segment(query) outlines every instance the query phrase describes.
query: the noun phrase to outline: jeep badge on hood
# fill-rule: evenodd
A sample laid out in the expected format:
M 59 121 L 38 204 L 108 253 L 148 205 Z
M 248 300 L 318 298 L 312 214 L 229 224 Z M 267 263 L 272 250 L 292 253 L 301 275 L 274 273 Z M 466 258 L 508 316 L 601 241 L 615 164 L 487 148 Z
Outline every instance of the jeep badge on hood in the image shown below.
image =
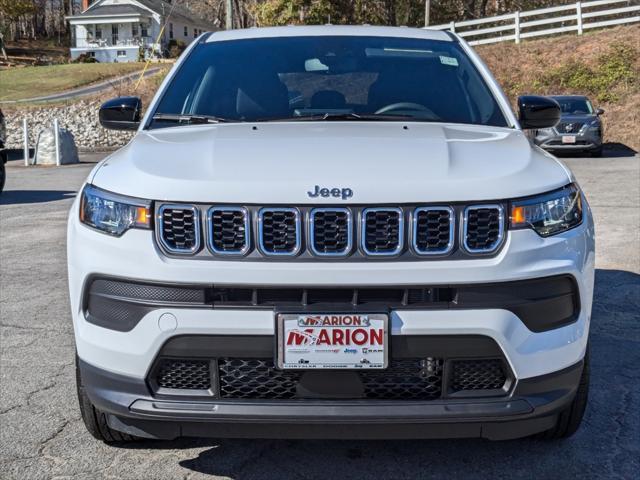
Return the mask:
M 353 196 L 353 190 L 349 188 L 336 188 L 338 187 L 330 188 L 322 188 L 315 184 L 315 191 L 308 191 L 307 193 L 309 197 L 314 198 L 321 196 L 326 198 L 330 197 L 341 198 L 345 200 Z

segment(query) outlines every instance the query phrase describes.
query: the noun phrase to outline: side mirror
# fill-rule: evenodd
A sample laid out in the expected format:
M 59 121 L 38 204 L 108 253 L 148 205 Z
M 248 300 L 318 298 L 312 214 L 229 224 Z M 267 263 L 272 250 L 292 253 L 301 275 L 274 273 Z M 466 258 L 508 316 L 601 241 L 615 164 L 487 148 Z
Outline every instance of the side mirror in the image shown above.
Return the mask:
M 105 128 L 115 130 L 136 130 L 139 126 L 141 117 L 142 103 L 140 98 L 127 96 L 128 97 L 119 97 L 108 101 L 101 105 L 99 112 L 99 120 L 101 125 Z
M 599 116 L 605 113 L 605 110 L 601 108 L 598 108 L 595 113 L 596 113 L 597 116 Z
M 554 100 L 547 97 L 528 95 L 526 96 L 520 96 L 518 100 L 519 118 L 520 124 L 523 129 L 533 129 L 550 128 L 556 125 L 559 121 L 561 117 L 561 112 L 560 105 Z

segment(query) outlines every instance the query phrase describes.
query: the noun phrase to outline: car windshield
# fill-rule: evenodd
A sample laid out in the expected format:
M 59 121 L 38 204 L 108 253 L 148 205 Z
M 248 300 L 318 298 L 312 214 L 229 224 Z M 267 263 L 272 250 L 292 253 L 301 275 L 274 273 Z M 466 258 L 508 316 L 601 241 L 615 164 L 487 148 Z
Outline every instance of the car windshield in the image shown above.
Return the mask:
M 495 98 L 471 61 L 457 42 L 388 37 L 344 36 L 302 36 L 218 41 L 198 44 L 180 67 L 155 109 L 150 128 L 209 122 L 333 120 L 358 121 L 388 120 L 444 122 L 498 126 L 509 126 Z
M 571 98 L 553 97 L 560 105 L 562 113 L 571 114 L 593 114 L 594 110 L 589 100 L 585 98 Z

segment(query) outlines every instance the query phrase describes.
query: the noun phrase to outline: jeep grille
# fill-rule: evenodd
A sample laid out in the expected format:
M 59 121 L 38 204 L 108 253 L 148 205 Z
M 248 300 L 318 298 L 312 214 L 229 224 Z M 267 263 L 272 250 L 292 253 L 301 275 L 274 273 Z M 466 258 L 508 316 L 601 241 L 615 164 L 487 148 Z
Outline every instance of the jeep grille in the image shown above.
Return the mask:
M 464 245 L 466 250 L 471 253 L 490 253 L 496 250 L 501 244 L 504 232 L 504 217 L 503 208 L 499 205 L 480 205 L 467 207 L 464 214 Z
M 454 226 L 455 222 L 453 210 L 449 207 L 422 207 L 415 210 L 413 218 L 413 246 L 415 251 L 420 255 L 441 254 L 448 253 L 453 248 L 454 242 Z
M 246 209 L 241 207 L 217 207 L 213 206 L 208 210 L 207 219 L 209 223 L 208 236 L 209 247 L 214 254 L 244 254 L 250 248 L 249 237 L 249 215 Z
M 196 252 L 200 246 L 200 226 L 199 211 L 196 207 L 188 205 L 163 205 L 159 208 L 157 217 L 159 226 L 159 239 L 164 248 L 170 252 L 176 254 L 191 254 Z
M 324 256 L 344 256 L 348 254 L 352 248 L 352 238 L 353 234 L 352 217 L 350 211 L 346 208 L 316 208 L 311 211 L 309 216 L 310 234 L 310 247 L 315 255 Z
M 263 253 L 269 256 L 278 255 L 295 255 L 299 252 L 301 245 L 301 227 L 300 216 L 298 210 L 294 208 L 264 208 L 260 210 L 258 219 L 259 225 L 259 244 Z
M 363 211 L 362 216 L 361 236 L 362 238 L 362 247 L 366 254 L 374 256 L 390 256 L 399 254 L 403 248 L 404 224 L 403 211 L 398 208 L 368 208 Z
M 325 207 L 290 207 L 243 205 L 205 205 L 159 204 L 156 213 L 156 237 L 163 250 L 170 255 L 196 255 L 200 258 L 243 258 L 256 261 L 290 257 L 303 261 L 345 259 L 356 261 L 374 258 L 381 260 L 407 261 L 432 256 L 437 258 L 462 259 L 477 255 L 495 254 L 504 243 L 506 224 L 504 205 L 499 203 L 486 205 L 419 205 L 396 207 L 337 206 Z M 204 229 L 206 239 L 201 239 L 201 223 Z

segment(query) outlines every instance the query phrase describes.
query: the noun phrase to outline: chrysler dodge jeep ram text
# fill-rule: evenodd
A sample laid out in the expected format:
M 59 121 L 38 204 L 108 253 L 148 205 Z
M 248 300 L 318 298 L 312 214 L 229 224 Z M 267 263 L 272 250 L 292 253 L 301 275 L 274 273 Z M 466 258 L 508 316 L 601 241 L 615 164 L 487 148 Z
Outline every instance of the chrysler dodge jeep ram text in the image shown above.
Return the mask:
M 68 228 L 69 285 L 77 351 L 77 390 L 84 422 L 94 437 L 107 441 L 196 436 L 379 438 L 479 437 L 505 439 L 537 434 L 551 439 L 569 436 L 578 428 L 586 405 L 589 374 L 588 336 L 594 281 L 594 227 L 589 207 L 571 172 L 554 157 L 530 143 L 524 131 L 552 127 L 561 117 L 557 101 L 529 95 L 518 100 L 518 117 L 478 55 L 454 33 L 407 28 L 318 26 L 252 29 L 202 34 L 179 59 L 143 115 L 139 98 L 121 97 L 103 104 L 99 113 L 103 127 L 138 130 L 131 142 L 94 167 L 72 208 Z

